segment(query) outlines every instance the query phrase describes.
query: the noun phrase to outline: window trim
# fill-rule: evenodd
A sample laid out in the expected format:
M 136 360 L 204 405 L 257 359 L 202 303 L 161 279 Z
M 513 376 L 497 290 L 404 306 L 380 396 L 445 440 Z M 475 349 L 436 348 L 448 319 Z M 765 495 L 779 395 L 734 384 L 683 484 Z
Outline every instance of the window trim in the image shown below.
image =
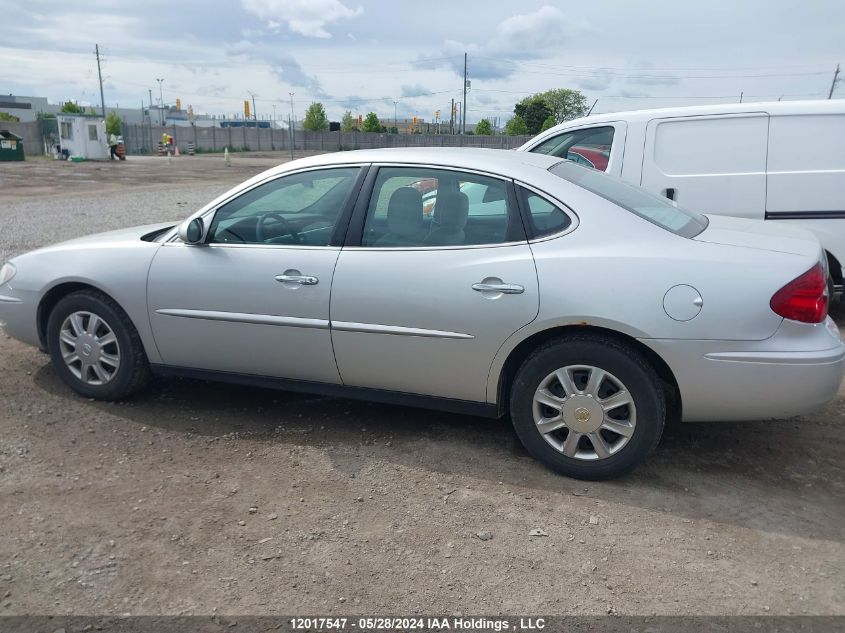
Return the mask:
M 580 225 L 580 219 L 576 212 L 567 205 L 548 193 L 526 183 L 516 180 L 515 184 L 518 191 L 517 196 L 520 212 L 529 243 L 538 243 L 559 238 L 575 230 Z M 546 235 L 539 236 L 534 235 L 533 226 L 530 210 L 524 197 L 519 190 L 532 193 L 542 198 L 567 215 L 570 219 L 570 224 L 562 230 Z
M 310 249 L 327 249 L 336 250 L 342 247 L 347 228 L 354 208 L 370 170 L 370 163 L 355 163 L 343 164 L 336 164 L 305 167 L 271 175 L 246 188 L 238 190 L 214 206 L 196 215 L 189 216 L 189 220 L 198 217 L 203 219 L 205 233 L 201 242 L 189 245 L 193 247 L 240 248 Z M 258 187 L 282 178 L 308 172 L 355 168 L 360 170 L 343 204 L 328 244 L 323 246 L 286 244 L 216 243 L 209 242 L 211 224 L 214 216 L 221 207 Z M 161 244 L 185 246 L 178 238 L 178 225 L 173 228 L 173 233 Z
M 524 223 L 518 202 L 513 180 L 501 175 L 476 169 L 424 163 L 402 163 L 380 162 L 371 165 L 366 181 L 358 197 L 343 247 L 356 250 L 395 252 L 400 251 L 428 251 L 459 250 L 513 246 L 527 243 L 528 237 L 525 230 Z M 484 176 L 502 182 L 507 192 L 507 218 L 506 241 L 494 243 L 444 246 L 406 246 L 376 247 L 363 245 L 363 238 L 367 215 L 379 172 L 386 168 L 432 169 Z

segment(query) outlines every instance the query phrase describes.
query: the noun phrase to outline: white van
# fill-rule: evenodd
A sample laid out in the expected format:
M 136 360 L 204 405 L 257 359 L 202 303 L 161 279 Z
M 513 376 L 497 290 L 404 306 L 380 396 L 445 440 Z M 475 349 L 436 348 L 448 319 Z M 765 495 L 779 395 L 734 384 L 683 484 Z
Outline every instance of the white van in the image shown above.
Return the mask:
M 792 223 L 815 232 L 828 254 L 831 276 L 838 291 L 842 289 L 845 260 L 845 100 L 827 100 L 715 105 L 612 113 L 571 120 L 550 129 L 531 139 L 518 149 L 568 158 L 613 174 L 677 202 L 681 206 L 700 212 Z

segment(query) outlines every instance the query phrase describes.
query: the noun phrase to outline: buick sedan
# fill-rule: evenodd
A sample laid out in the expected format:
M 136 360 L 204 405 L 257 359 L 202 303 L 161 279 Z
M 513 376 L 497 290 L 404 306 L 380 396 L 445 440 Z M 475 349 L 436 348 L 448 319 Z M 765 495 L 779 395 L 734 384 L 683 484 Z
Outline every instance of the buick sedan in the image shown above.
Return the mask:
M 827 312 L 826 262 L 818 240 L 806 231 L 761 222 L 693 213 L 603 173 L 551 156 L 491 150 L 390 149 L 330 154 L 293 161 L 260 174 L 214 200 L 181 223 L 134 228 L 77 239 L 15 257 L 0 269 L 0 318 L 8 335 L 47 351 L 59 376 L 80 395 L 109 400 L 126 398 L 143 387 L 152 372 L 435 408 L 493 417 L 508 415 L 527 450 L 551 469 L 585 480 L 615 477 L 635 467 L 657 445 L 667 420 L 699 421 L 783 418 L 818 410 L 836 395 L 842 377 L 845 348 Z M 430 183 L 431 210 L 425 214 L 421 182 Z

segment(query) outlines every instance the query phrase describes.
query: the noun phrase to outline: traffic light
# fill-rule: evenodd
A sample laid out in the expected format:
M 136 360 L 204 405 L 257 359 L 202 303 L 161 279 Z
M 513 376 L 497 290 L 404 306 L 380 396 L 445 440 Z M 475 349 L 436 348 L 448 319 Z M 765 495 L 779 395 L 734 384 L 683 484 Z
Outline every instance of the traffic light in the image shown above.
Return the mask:
M 244 118 L 249 120 L 250 116 L 250 105 L 248 100 L 244 100 Z
M 363 118 L 363 115 L 359 114 L 358 117 L 358 124 L 359 130 L 362 126 Z
M 412 119 L 412 122 L 415 127 L 417 124 L 417 118 L 415 115 Z
M 440 117 L 440 110 L 436 110 L 438 111 L 435 111 L 435 119 L 439 119 Z

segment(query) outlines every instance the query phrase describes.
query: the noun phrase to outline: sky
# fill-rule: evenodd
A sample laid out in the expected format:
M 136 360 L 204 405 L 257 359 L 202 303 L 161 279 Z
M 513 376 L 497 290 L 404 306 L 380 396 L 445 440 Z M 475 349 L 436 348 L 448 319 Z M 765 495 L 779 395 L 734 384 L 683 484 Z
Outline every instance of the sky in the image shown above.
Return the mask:
M 287 119 L 292 107 L 298 120 L 312 101 L 322 101 L 331 120 L 339 120 L 345 110 L 363 114 L 373 111 L 383 118 L 418 116 L 430 122 L 437 109 L 447 119 L 450 99 L 461 100 L 464 53 L 468 55 L 467 121 L 498 117 L 502 123 L 512 116 L 514 103 L 528 95 L 556 87 L 582 90 L 597 113 L 692 104 L 747 101 L 827 97 L 837 62 L 845 62 L 845 3 L 840 0 L 638 0 L 594 0 L 590 3 L 543 0 L 500 1 L 266 0 L 116 2 L 105 0 L 46 1 L 38 0 L 0 0 L 0 11 L 5 23 L 0 40 L 0 94 L 46 96 L 52 103 L 72 99 L 82 104 L 100 104 L 94 44 L 102 51 L 106 106 L 137 107 L 152 100 L 191 105 L 196 113 L 236 115 L 243 112 L 243 100 L 254 97 L 259 117 Z M 844 80 L 834 95 L 845 99 Z

